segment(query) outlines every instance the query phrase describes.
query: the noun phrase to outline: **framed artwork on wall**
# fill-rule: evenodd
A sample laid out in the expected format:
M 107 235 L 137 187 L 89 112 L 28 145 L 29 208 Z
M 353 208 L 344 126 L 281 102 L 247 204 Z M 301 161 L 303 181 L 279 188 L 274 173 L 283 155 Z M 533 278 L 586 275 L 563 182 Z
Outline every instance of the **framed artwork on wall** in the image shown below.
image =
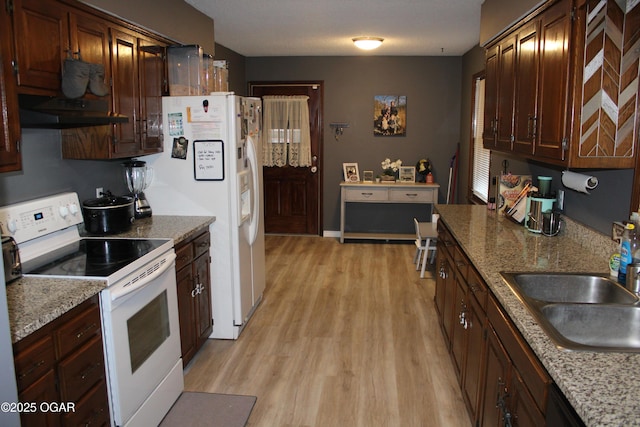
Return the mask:
M 358 168 L 358 164 L 356 163 L 343 163 L 343 167 L 344 179 L 347 182 L 359 182 L 360 180 Z
M 374 98 L 374 128 L 373 130 L 374 136 L 406 136 L 406 119 L 407 113 L 406 96 L 388 95 L 376 95 Z

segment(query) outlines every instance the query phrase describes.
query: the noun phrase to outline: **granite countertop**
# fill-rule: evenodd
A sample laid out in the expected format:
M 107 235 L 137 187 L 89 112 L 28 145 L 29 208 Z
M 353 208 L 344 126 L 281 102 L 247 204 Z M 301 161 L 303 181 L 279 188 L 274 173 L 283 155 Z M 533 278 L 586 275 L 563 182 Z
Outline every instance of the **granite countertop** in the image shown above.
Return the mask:
M 215 221 L 215 217 L 209 216 L 182 216 L 160 215 L 154 215 L 147 218 L 137 219 L 129 231 L 114 235 L 111 237 L 138 238 L 172 238 L 175 244 L 179 244 L 180 242 L 189 238 L 207 227 Z M 91 236 L 89 233 L 84 234 L 81 229 L 81 234 Z
M 556 383 L 587 426 L 640 426 L 640 381 L 637 370 L 640 365 L 640 353 L 566 351 L 558 349 L 541 328 L 537 322 L 503 280 L 500 271 L 594 272 L 608 273 L 608 256 L 616 245 L 611 239 L 567 219 L 563 230 L 558 237 L 547 237 L 529 231 L 494 211 L 488 211 L 485 206 L 465 205 L 437 205 L 441 220 L 447 225 L 453 235 Z
M 23 277 L 6 285 L 10 330 L 13 344 L 100 292 L 106 285 L 105 281 L 99 280 L 71 279 L 57 279 L 34 277 Z M 145 238 L 171 238 L 177 244 L 201 231 L 215 221 L 215 217 L 205 216 L 158 216 L 136 220 L 131 230 L 110 237 Z

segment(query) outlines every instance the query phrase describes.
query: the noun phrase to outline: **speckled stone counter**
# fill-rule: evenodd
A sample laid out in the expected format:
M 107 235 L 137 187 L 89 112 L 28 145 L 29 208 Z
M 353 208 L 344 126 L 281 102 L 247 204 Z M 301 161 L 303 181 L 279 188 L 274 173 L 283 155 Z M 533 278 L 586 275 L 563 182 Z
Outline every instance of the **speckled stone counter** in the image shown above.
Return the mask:
M 105 282 L 100 280 L 68 279 L 53 279 L 34 277 L 23 277 L 7 285 L 7 298 L 11 335 L 14 343 L 23 338 L 72 309 L 105 288 Z M 119 234 L 111 237 L 146 238 L 172 238 L 176 244 L 198 233 L 215 221 L 215 217 L 205 216 L 153 216 L 145 219 L 136 220 L 132 228 L 128 232 Z
M 215 221 L 215 217 L 211 216 L 173 216 L 153 215 L 147 218 L 137 219 L 129 231 L 114 235 L 113 237 L 138 238 L 172 238 L 175 245 L 196 234 Z
M 10 328 L 13 344 L 41 327 L 54 320 L 96 294 L 105 288 L 106 282 L 98 280 L 66 280 L 29 277 L 24 277 L 10 283 L 6 286 Z
M 558 237 L 548 237 L 533 233 L 483 206 L 463 205 L 438 205 L 437 209 L 446 225 L 529 344 L 549 373 L 587 426 L 640 426 L 640 354 L 620 353 L 574 352 L 559 350 L 547 336 L 533 317 L 504 282 L 499 271 L 538 271 L 591 272 L 608 273 L 608 256 L 616 245 L 611 239 L 567 219 L 565 228 Z M 640 325 L 631 325 L 637 329 Z

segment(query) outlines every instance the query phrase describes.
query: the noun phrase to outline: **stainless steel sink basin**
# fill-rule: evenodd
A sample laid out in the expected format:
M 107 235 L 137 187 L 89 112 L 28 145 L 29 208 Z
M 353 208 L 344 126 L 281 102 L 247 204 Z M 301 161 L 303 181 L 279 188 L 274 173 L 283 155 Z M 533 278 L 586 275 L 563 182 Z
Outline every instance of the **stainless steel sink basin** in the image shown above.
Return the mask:
M 509 285 L 522 295 L 531 298 L 542 301 L 553 302 L 582 303 L 609 303 L 632 304 L 639 300 L 636 296 L 618 283 L 604 276 L 592 274 L 540 273 L 502 273 Z
M 640 352 L 640 300 L 636 295 L 606 276 L 597 274 L 500 272 L 504 280 L 537 320 L 543 329 L 559 348 L 570 350 Z
M 606 348 L 611 351 L 640 351 L 640 307 L 633 306 L 574 304 L 549 304 L 540 308 L 541 313 L 548 322 L 562 338 L 556 338 L 562 346 L 574 349 L 581 348 L 587 350 L 601 348 Z

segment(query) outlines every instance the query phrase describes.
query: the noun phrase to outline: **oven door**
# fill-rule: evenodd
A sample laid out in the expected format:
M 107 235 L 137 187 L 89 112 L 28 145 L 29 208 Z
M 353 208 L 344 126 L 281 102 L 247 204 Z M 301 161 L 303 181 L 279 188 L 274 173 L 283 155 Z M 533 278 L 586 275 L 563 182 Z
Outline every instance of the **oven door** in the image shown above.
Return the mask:
M 158 258 L 139 270 L 145 272 L 132 281 L 127 278 L 102 291 L 101 298 L 106 358 L 113 419 L 116 425 L 124 425 L 144 406 L 144 413 L 155 413 L 161 420 L 173 401 L 166 407 L 166 390 L 159 390 L 167 377 L 176 378 L 176 366 L 179 362 L 179 384 L 175 381 L 169 387 L 171 393 L 179 395 L 183 387 L 175 267 L 175 253 L 171 251 L 163 255 L 164 262 Z

